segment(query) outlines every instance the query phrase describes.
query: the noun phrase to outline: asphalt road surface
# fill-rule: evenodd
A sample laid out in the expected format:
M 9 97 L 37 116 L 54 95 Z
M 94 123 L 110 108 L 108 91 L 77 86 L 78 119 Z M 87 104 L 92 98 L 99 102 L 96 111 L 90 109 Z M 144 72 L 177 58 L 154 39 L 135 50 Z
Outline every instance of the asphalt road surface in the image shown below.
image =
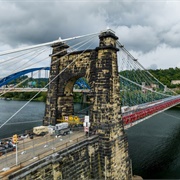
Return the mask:
M 86 138 L 85 133 L 82 131 L 75 131 L 65 136 L 57 136 L 59 137 L 54 136 L 46 135 L 42 137 L 34 137 L 33 139 L 27 138 L 18 142 L 17 147 L 17 154 L 15 150 L 15 152 L 9 152 L 5 154 L 0 157 L 0 172 L 2 172 L 21 164 L 23 166 L 30 164 L 46 156 L 58 151 L 59 150 L 67 147 L 77 142 Z

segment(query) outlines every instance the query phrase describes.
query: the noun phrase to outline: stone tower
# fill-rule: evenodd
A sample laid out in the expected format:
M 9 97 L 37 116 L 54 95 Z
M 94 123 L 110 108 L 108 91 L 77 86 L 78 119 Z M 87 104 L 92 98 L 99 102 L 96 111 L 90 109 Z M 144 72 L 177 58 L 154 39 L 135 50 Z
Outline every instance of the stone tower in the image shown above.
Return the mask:
M 73 87 L 77 79 L 84 76 L 88 81 L 91 88 L 91 96 L 92 108 L 90 112 L 90 120 L 92 125 L 92 129 L 96 131 L 99 137 L 99 158 L 96 160 L 99 161 L 99 177 L 107 179 L 115 179 L 119 180 L 124 179 L 131 179 L 130 158 L 129 160 L 127 138 L 125 134 L 121 115 L 120 92 L 120 81 L 118 72 L 117 55 L 118 48 L 116 48 L 116 40 L 118 39 L 112 31 L 109 30 L 98 35 L 100 40 L 99 45 L 96 49 L 90 49 L 86 51 L 78 51 L 71 53 L 67 53 L 67 45 L 59 43 L 53 45 L 53 54 L 51 62 L 50 81 L 52 81 L 49 88 L 46 105 L 44 120 L 44 125 L 52 124 L 53 125 L 57 123 L 57 119 L 61 119 L 64 116 L 72 115 L 74 113 L 73 106 L 73 97 L 72 95 Z M 96 178 L 95 176 L 90 178 Z

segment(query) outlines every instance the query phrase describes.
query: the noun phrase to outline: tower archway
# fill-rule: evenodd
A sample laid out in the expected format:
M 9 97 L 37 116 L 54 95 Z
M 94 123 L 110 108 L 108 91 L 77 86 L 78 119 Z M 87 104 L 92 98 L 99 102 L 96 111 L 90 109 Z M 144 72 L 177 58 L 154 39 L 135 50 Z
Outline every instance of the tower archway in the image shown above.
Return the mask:
M 109 179 L 131 179 L 130 162 L 128 155 L 128 146 L 121 115 L 120 90 L 120 85 L 117 61 L 117 51 L 119 50 L 116 46 L 116 40 L 118 39 L 112 31 L 109 31 L 99 34 L 99 47 L 83 51 L 78 51 L 68 54 L 67 51 L 68 46 L 60 43 L 53 45 L 53 54 L 57 54 L 51 58 L 50 80 L 52 82 L 49 88 L 46 105 L 44 120 L 44 125 L 55 124 L 57 123 L 57 119 L 61 119 L 64 116 L 72 115 L 74 113 L 72 92 L 75 81 L 81 77 L 85 77 L 88 81 L 91 89 L 90 98 L 92 105 L 90 112 L 90 120 L 92 129 L 95 129 L 97 134 L 99 137 L 99 146 L 100 168 L 99 170 L 101 174 L 100 177 L 104 178 L 105 176 Z M 104 169 L 105 163 L 108 168 Z

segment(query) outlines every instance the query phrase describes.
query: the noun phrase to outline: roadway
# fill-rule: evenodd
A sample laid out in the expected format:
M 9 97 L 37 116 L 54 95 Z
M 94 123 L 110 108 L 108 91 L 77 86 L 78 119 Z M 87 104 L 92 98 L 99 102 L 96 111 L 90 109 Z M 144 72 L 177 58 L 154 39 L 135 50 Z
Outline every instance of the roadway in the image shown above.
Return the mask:
M 178 96 L 174 96 L 163 99 L 156 101 L 139 105 L 133 107 L 129 107 L 129 109 L 128 110 L 123 112 L 122 115 L 123 122 L 124 124 L 124 128 L 127 129 L 149 118 L 170 108 L 179 104 L 180 104 L 180 95 L 176 95 Z
M 48 89 L 46 88 L 22 88 L 10 87 L 8 88 L 0 88 L 0 93 L 15 92 L 37 92 L 41 91 L 42 92 L 47 92 Z M 88 93 L 91 91 L 88 89 L 73 89 L 73 92 L 81 92 Z
M 55 137 L 55 136 L 46 135 L 42 137 L 36 137 L 32 139 L 29 138 L 19 141 L 18 146 L 17 144 L 18 150 L 16 154 L 16 152 L 12 152 L 5 154 L 4 155 L 0 157 L 0 174 L 1 176 L 1 172 L 8 170 L 16 166 L 17 165 L 21 165 L 21 167 L 26 166 L 34 162 L 58 151 L 78 142 L 78 141 L 82 140 L 86 138 L 85 134 L 82 130 L 80 131 L 76 131 L 72 132 L 68 135 Z M 17 153 L 17 157 L 16 159 L 16 155 Z

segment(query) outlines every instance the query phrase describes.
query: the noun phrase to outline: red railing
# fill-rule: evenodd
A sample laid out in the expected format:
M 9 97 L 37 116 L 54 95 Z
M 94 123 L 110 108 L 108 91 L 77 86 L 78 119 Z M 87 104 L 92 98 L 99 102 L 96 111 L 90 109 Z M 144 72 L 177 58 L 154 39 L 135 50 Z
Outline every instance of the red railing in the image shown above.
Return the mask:
M 152 115 L 169 107 L 174 106 L 180 103 L 180 97 L 176 99 L 167 100 L 169 101 L 164 101 L 156 103 L 153 105 L 149 107 L 145 107 L 140 109 L 135 109 L 137 110 L 131 111 L 126 113 L 122 116 L 124 125 L 127 125 L 132 123 L 136 121 L 144 118 L 148 116 Z

